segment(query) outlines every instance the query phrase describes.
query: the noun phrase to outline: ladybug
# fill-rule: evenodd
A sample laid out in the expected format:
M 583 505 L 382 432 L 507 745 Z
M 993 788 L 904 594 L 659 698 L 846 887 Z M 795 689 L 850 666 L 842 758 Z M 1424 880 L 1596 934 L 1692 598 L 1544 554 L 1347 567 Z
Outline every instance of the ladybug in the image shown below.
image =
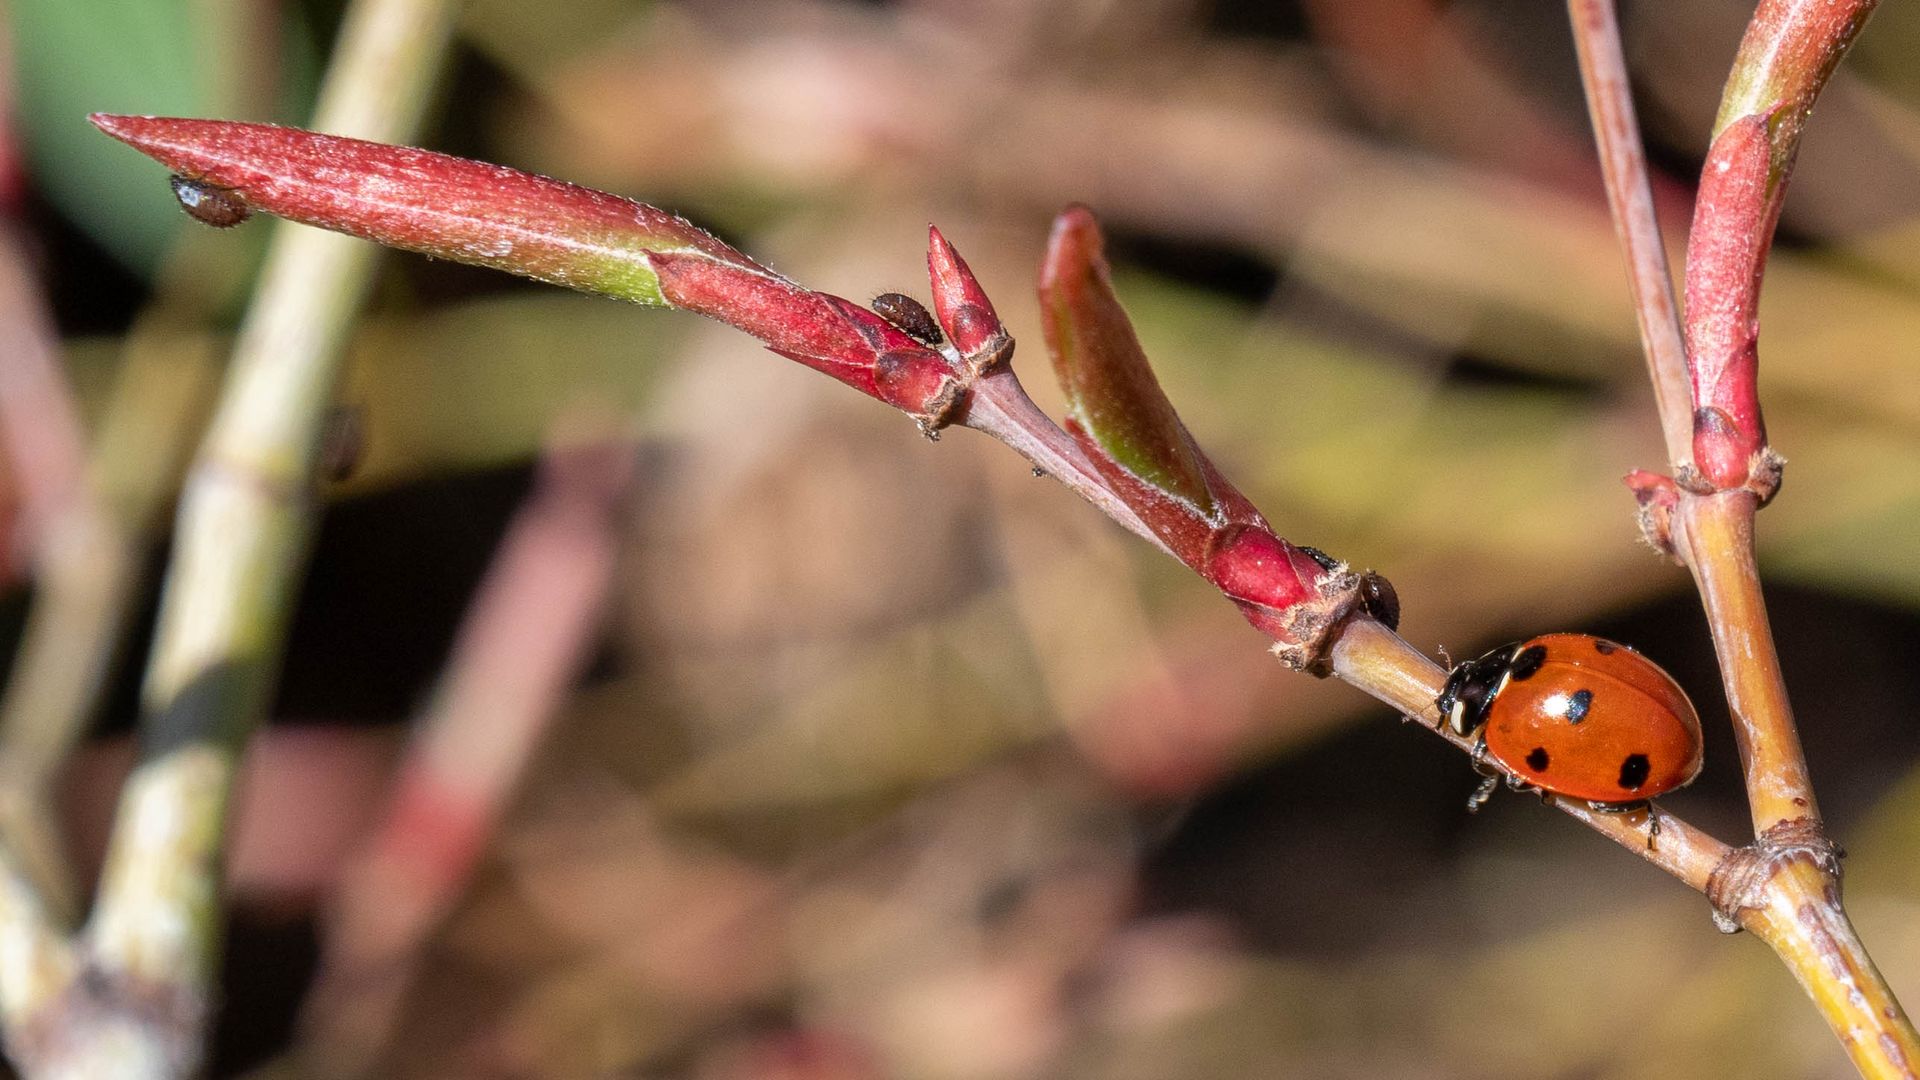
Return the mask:
M 1590 635 L 1559 633 L 1538 636 L 1502 647 L 1453 668 L 1435 706 L 1457 735 L 1475 739 L 1474 755 L 1477 765 L 1489 758 L 1507 775 L 1509 786 L 1584 800 L 1597 811 L 1626 812 L 1643 808 L 1648 799 L 1691 783 L 1702 767 L 1702 731 L 1697 714 L 1685 693 L 1665 672 L 1631 648 Z M 1468 804 L 1475 811 L 1491 795 L 1499 777 L 1490 775 Z

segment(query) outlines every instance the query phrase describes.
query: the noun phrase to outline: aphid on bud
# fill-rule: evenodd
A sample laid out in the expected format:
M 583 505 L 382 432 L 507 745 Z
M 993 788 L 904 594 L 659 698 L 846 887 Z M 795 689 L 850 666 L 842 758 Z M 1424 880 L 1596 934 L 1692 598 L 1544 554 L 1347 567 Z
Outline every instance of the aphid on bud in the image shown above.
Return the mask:
M 243 222 L 251 216 L 251 211 L 238 192 L 175 174 L 169 181 L 173 193 L 185 212 L 199 222 L 217 228 L 230 228 Z
M 1361 602 L 1363 609 L 1390 630 L 1397 630 L 1401 612 L 1397 591 L 1386 578 L 1373 571 L 1369 570 L 1360 577 Z
M 940 328 L 926 308 L 910 296 L 893 291 L 875 296 L 870 306 L 873 311 L 916 340 L 928 346 L 939 346 L 944 339 Z

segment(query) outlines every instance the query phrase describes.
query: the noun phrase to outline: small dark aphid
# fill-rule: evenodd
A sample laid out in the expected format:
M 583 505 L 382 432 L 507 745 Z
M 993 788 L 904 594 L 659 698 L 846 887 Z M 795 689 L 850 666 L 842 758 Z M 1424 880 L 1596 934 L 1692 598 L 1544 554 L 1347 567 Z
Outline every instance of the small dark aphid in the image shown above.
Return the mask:
M 944 339 L 941 330 L 927 309 L 911 296 L 889 291 L 876 296 L 870 305 L 872 310 L 917 341 L 930 346 L 939 346 Z
M 199 181 L 176 175 L 171 177 L 169 183 L 176 198 L 184 210 L 197 221 L 216 228 L 230 228 L 243 222 L 251 216 L 251 211 L 237 191 L 212 185 Z
M 363 407 L 349 404 L 336 404 L 328 411 L 322 431 L 318 465 L 320 474 L 327 480 L 337 482 L 347 480 L 356 472 L 366 450 L 365 411 Z
M 1397 592 L 1388 579 L 1369 569 L 1359 577 L 1360 603 L 1363 610 L 1390 630 L 1397 630 L 1400 618 L 1400 604 Z M 1315 547 L 1300 545 L 1299 550 L 1306 554 L 1325 570 L 1333 572 L 1341 568 L 1339 561 Z
M 1397 630 L 1401 613 L 1400 602 L 1395 589 L 1386 578 L 1373 571 L 1369 571 L 1361 577 L 1360 584 L 1362 605 L 1365 611 L 1390 630 Z
M 1340 565 L 1339 561 L 1318 548 L 1306 545 L 1298 545 L 1298 549 L 1307 555 L 1326 571 L 1332 572 L 1338 569 Z

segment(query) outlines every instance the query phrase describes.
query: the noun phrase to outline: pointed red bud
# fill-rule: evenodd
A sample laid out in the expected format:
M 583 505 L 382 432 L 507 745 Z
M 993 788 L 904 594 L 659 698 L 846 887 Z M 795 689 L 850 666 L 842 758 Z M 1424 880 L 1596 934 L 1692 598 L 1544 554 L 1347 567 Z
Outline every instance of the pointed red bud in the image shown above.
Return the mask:
M 1215 534 L 1202 573 L 1240 607 L 1247 620 L 1272 636 L 1286 640 L 1291 634 L 1283 619 L 1292 607 L 1319 596 L 1318 582 L 1330 570 L 1304 550 L 1255 525 L 1232 525 Z
M 645 255 L 651 251 L 691 252 L 747 268 L 758 265 L 728 245 L 673 214 L 620 197 L 504 167 L 437 153 L 269 125 L 210 120 L 94 114 L 90 119 L 99 129 L 152 157 L 185 181 L 192 209 L 213 205 L 263 212 L 453 261 L 482 265 L 573 288 L 652 305 L 663 302 Z
M 961 392 L 948 358 L 924 346 L 899 327 L 873 311 L 840 297 L 826 297 L 872 352 L 876 397 L 919 418 L 932 429 L 944 425 Z
M 841 298 L 808 290 L 762 269 L 717 261 L 702 254 L 655 253 L 647 256 L 665 302 L 725 322 L 763 341 L 768 348 L 926 420 L 937 418 L 948 404 L 944 387 L 953 380 L 946 358 L 925 348 L 875 314 Z
M 156 159 L 176 174 L 175 191 L 191 213 L 214 224 L 234 225 L 256 210 L 454 261 L 483 265 L 561 285 L 643 303 L 672 305 L 704 314 L 758 337 L 772 349 L 938 426 L 958 398 L 950 363 L 873 313 L 844 300 L 801 288 L 675 215 L 623 198 L 502 167 L 436 153 L 260 124 L 95 114 L 96 126 Z
M 1092 213 L 1082 206 L 1071 206 L 1056 218 L 1041 272 L 1039 286 L 1046 341 L 1073 418 L 1092 443 L 1097 456 L 1110 458 L 1152 487 L 1187 503 L 1194 515 L 1210 519 L 1216 509 L 1201 455 L 1162 389 L 1110 281 L 1102 237 Z
M 996 313 L 991 302 L 966 263 L 936 227 L 929 226 L 928 262 L 935 315 L 946 335 L 976 374 L 1007 359 L 1012 349 L 1012 341 Z

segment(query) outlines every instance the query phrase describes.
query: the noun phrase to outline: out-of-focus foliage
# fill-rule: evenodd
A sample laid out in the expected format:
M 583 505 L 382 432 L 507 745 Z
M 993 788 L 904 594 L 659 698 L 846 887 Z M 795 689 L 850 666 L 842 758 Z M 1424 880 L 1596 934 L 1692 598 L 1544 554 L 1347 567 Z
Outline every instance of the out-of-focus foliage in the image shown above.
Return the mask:
M 1341 758 L 1320 741 L 1345 724 L 1393 725 L 1347 688 L 1282 672 L 1217 593 L 968 432 L 929 446 L 899 417 L 711 323 L 517 285 L 396 255 L 356 346 L 341 400 L 364 414 L 365 457 L 328 498 L 390 497 L 531 455 L 552 418 L 582 403 L 627 416 L 647 462 L 603 674 L 570 713 L 488 875 L 441 939 L 409 999 L 395 1075 L 793 1077 L 1790 1077 L 1846 1075 L 1829 1034 L 1764 948 L 1714 934 L 1698 898 L 1554 816 L 1514 798 L 1465 823 L 1466 764 L 1408 729 Z M 964 251 L 1023 349 L 1014 362 L 1052 406 L 1032 282 L 1052 212 L 1085 201 L 1112 227 L 1116 285 L 1165 389 L 1202 447 L 1286 535 L 1391 576 L 1410 640 L 1464 654 L 1522 632 L 1590 627 L 1686 582 L 1636 540 L 1623 472 L 1660 466 L 1658 435 L 1558 5 L 1500 0 L 1312 0 L 1254 3 L 903 0 L 889 4 L 475 0 L 438 147 L 575 180 L 683 211 L 805 285 L 857 297 L 925 281 L 921 242 L 931 219 Z M 1768 575 L 1910 612 L 1920 600 L 1920 144 L 1920 17 L 1886 4 L 1812 120 L 1763 301 L 1762 396 L 1788 481 L 1760 522 Z M 153 168 L 84 126 L 84 111 L 214 113 L 235 54 L 282 73 L 251 104 L 297 97 L 300 29 L 212 1 L 15 2 L 20 117 L 38 191 L 132 266 L 154 266 L 181 221 Z M 1848 757 L 1839 733 L 1866 725 L 1815 678 L 1794 682 L 1823 803 L 1877 807 L 1841 820 L 1852 911 L 1896 989 L 1920 998 L 1920 889 L 1907 840 L 1920 816 L 1909 746 Z M 1669 229 L 1684 228 L 1693 168 L 1745 13 L 1734 1 L 1629 4 L 1625 19 Z M 72 342 L 75 377 L 96 418 L 120 368 L 119 339 Z M 1889 674 L 1843 700 L 1892 717 L 1908 708 Z M 1710 823 L 1738 822 L 1722 788 L 1675 800 Z M 420 617 L 404 582 L 364 635 Z M 239 899 L 249 899 L 249 850 L 302 850 L 291 831 L 238 853 Z M 1254 764 L 1270 779 L 1179 812 Z M 283 18 L 330 25 L 330 5 L 285 4 Z M 1702 667 L 1687 684 L 1710 715 L 1719 697 Z M 194 324 L 177 348 L 200 349 L 229 328 Z M 1891 644 L 1844 678 L 1905 664 Z M 1722 731 L 1707 784 L 1734 771 Z M 402 515 L 386 544 L 416 542 Z
M 24 152 L 44 194 L 96 242 L 143 272 L 153 270 L 180 227 L 179 216 L 165 200 L 153 200 L 149 179 L 125 167 L 124 158 L 102 142 L 83 119 L 90 111 L 115 110 L 162 115 L 246 114 L 263 120 L 304 115 L 311 98 L 315 63 L 305 11 L 292 4 L 277 10 L 239 0 L 19 0 L 9 5 L 15 66 L 15 111 Z

